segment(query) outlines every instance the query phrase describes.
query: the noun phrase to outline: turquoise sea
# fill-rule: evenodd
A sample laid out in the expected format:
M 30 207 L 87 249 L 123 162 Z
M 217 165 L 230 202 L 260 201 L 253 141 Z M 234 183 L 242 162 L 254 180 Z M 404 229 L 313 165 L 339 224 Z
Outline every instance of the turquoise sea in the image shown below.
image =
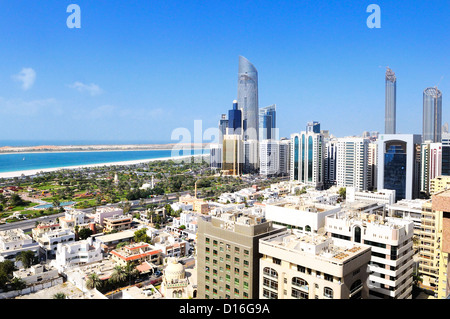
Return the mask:
M 209 154 L 209 150 L 194 149 L 196 150 L 184 150 L 177 151 L 172 154 L 172 150 L 151 150 L 129 151 L 100 151 L 78 152 L 59 152 L 37 153 L 5 154 L 0 154 L 0 172 L 10 172 L 28 170 L 53 168 L 62 167 L 109 163 L 125 161 L 141 160 L 192 155 Z

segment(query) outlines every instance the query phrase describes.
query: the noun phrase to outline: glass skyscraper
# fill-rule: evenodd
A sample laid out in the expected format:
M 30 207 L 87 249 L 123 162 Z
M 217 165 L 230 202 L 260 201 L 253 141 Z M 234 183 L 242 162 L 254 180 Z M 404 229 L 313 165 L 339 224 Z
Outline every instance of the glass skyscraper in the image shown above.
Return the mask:
M 242 132 L 242 112 L 238 107 L 238 103 L 235 99 L 233 102 L 233 107 L 228 113 L 228 134 L 236 134 L 240 135 Z
M 258 123 L 258 73 L 253 64 L 248 61 L 245 57 L 239 56 L 238 84 L 237 101 L 239 106 L 243 111 L 244 131 L 244 140 L 258 140 Z
M 394 72 L 389 68 L 387 68 L 385 78 L 385 134 L 396 134 L 396 77 Z
M 260 132 L 259 136 L 261 140 L 273 139 L 277 139 L 275 132 L 276 126 L 276 105 L 274 104 L 260 109 L 259 112 L 259 126 Z
M 402 141 L 391 141 L 386 143 L 386 149 L 384 155 L 384 188 L 386 189 L 395 190 L 396 197 L 396 201 L 406 198 L 406 177 L 407 157 L 406 142 Z
M 441 142 L 442 128 L 442 95 L 441 91 L 436 88 L 431 87 L 424 90 L 423 95 L 423 142 L 428 141 L 437 142 Z
M 411 200 L 419 197 L 420 166 L 421 136 L 416 134 L 381 134 L 377 142 L 378 144 L 377 175 L 377 189 L 390 189 L 396 191 L 396 201 L 403 199 Z

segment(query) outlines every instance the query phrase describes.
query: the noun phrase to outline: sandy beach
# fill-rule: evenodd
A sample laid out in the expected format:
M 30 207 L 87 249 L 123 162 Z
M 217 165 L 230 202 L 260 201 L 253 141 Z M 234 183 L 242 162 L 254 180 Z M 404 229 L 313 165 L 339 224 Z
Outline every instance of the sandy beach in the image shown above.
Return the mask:
M 87 168 L 120 165 L 132 165 L 151 162 L 151 161 L 155 161 L 174 160 L 174 161 L 181 160 L 188 158 L 202 156 L 209 156 L 207 153 L 202 155 L 191 155 L 172 157 L 159 158 L 145 159 L 126 161 L 94 164 L 84 165 L 71 166 L 61 167 L 48 168 L 44 169 L 37 169 L 17 171 L 9 172 L 4 172 L 0 173 L 0 178 L 11 178 L 23 176 L 30 176 L 35 175 L 41 172 L 51 172 L 60 170 L 65 169 L 74 169 Z

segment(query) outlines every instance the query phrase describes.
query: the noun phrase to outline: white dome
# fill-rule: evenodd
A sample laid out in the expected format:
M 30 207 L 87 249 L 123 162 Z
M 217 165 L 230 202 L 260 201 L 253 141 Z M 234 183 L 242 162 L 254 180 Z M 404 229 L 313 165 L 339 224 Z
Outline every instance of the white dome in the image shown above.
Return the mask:
M 184 279 L 185 277 L 185 270 L 183 265 L 179 263 L 178 263 L 176 259 L 170 259 L 164 271 L 165 277 L 167 281 L 170 281 L 176 279 Z

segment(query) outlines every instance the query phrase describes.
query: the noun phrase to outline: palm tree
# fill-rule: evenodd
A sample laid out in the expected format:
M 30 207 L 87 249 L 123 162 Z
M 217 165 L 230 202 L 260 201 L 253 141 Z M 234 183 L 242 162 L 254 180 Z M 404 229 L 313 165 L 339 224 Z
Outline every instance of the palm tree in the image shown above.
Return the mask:
M 16 277 L 14 277 L 11 282 L 11 283 L 15 290 L 21 290 L 25 288 L 26 288 L 26 284 L 24 280 L 20 278 Z
M 23 267 L 25 268 L 29 268 L 34 262 L 36 258 L 34 252 L 30 250 L 26 250 L 28 251 L 23 251 L 18 254 L 15 259 L 18 261 L 22 262 Z
M 135 278 L 139 276 L 139 272 L 136 268 L 136 264 L 133 262 L 127 262 L 127 264 L 124 269 L 125 271 L 126 276 L 128 276 L 130 284 L 131 284 L 131 278 Z
M 56 292 L 53 296 L 53 299 L 66 299 L 66 295 L 64 293 L 60 292 L 57 293 Z
M 89 289 L 97 289 L 101 287 L 102 285 L 102 281 L 99 276 L 95 273 L 93 273 L 89 275 L 87 280 L 86 283 L 86 287 Z
M 119 284 L 127 279 L 127 275 L 123 267 L 119 265 L 116 265 L 114 268 L 109 280 L 111 283 L 115 284 Z

